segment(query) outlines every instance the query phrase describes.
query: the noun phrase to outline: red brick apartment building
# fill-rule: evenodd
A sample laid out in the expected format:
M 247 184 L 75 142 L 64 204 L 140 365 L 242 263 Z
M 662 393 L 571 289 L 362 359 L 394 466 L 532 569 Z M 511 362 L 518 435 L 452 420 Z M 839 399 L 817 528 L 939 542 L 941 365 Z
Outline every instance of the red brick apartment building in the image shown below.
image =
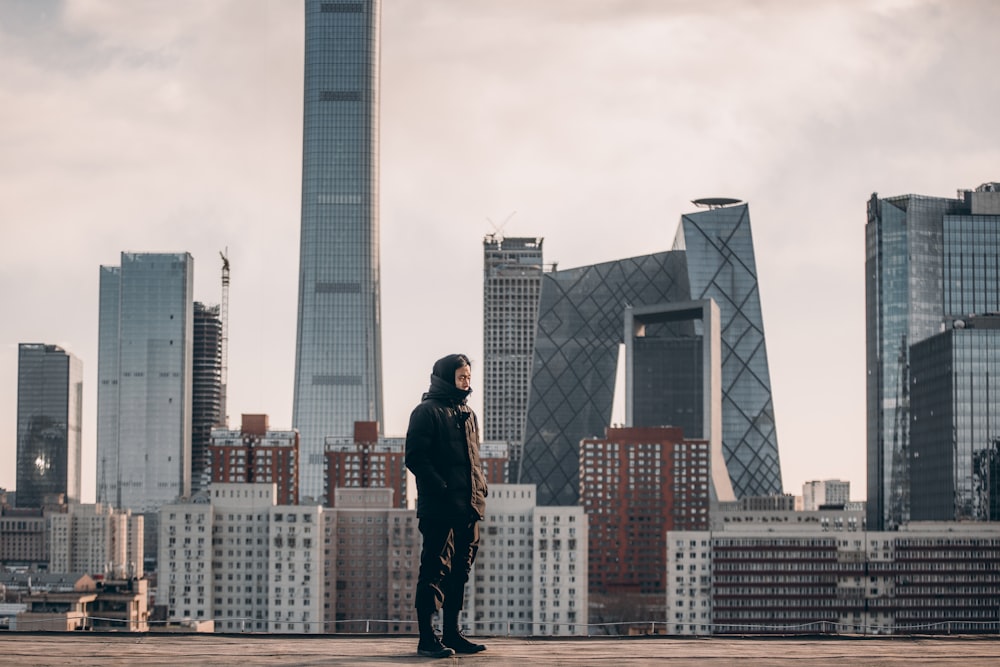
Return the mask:
M 271 431 L 267 414 L 242 414 L 241 430 L 213 429 L 208 455 L 211 483 L 275 483 L 277 487 L 276 505 L 297 505 L 299 501 L 299 481 L 298 474 L 299 452 L 299 433 L 294 430 Z
M 708 440 L 686 440 L 680 427 L 642 427 L 638 428 L 607 428 L 605 438 L 583 439 L 580 449 L 580 499 L 589 520 L 589 586 L 591 592 L 611 592 L 661 594 L 665 592 L 666 552 L 666 531 L 671 530 L 704 530 L 708 528 L 709 515 L 710 453 Z

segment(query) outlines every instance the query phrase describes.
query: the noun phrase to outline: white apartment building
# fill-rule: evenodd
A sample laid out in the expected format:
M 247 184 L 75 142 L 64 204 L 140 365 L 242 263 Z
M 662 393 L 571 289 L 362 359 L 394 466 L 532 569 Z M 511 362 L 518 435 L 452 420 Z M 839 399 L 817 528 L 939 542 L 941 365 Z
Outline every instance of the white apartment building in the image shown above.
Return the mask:
M 845 505 L 850 502 L 850 482 L 841 480 L 815 480 L 804 483 L 802 488 L 803 498 L 802 509 L 806 511 L 814 511 L 825 505 Z
M 487 516 L 480 526 L 480 546 L 476 562 L 466 589 L 466 602 L 461 621 L 471 634 L 529 636 L 534 634 L 533 621 L 534 558 L 533 546 L 535 497 L 535 485 L 499 485 L 493 484 L 487 499 Z
M 1000 630 L 996 609 L 1000 607 L 1000 581 L 990 570 L 1000 559 L 1000 525 L 984 522 L 912 522 L 890 532 L 864 531 L 864 510 L 790 513 L 751 512 L 739 517 L 734 514 L 710 531 L 669 531 L 668 536 L 668 634 L 799 633 L 859 634 L 898 634 L 995 633 Z
M 128 510 L 117 510 L 105 504 L 82 504 L 70 503 L 64 513 L 49 513 L 49 571 L 55 573 L 71 573 L 82 572 L 92 575 L 103 575 L 109 578 L 124 579 L 143 576 L 143 516 L 133 514 Z
M 276 487 L 274 483 L 260 484 L 233 483 L 210 485 L 208 498 L 165 505 L 160 514 L 159 601 L 168 605 L 168 621 L 213 621 L 216 632 L 322 633 L 321 506 L 275 506 Z
M 214 507 L 210 503 L 189 501 L 163 505 L 160 509 L 156 604 L 168 606 L 168 621 L 209 621 L 215 618 L 213 594 L 214 590 L 221 582 L 213 581 L 213 541 Z
M 536 622 L 534 635 L 587 635 L 589 618 L 588 610 L 589 564 L 589 527 L 586 515 L 582 506 L 548 506 L 536 508 L 534 514 L 535 581 L 533 610 Z
M 466 592 L 466 603 L 462 621 L 472 634 L 526 636 L 539 635 L 586 635 L 588 618 L 588 524 L 582 507 L 536 507 L 536 485 L 495 484 L 490 486 L 486 520 L 482 523 L 480 549 Z
M 764 539 L 778 535 L 808 537 L 816 534 L 845 533 L 856 534 L 864 531 L 865 511 L 863 506 L 846 510 L 800 511 L 784 509 L 759 510 L 741 509 L 739 503 L 722 503 L 712 512 L 710 520 L 712 531 L 669 531 L 667 538 L 667 634 L 691 635 L 713 634 L 713 595 L 715 591 L 713 575 L 713 540 L 721 535 L 759 536 Z M 755 574 L 755 584 L 763 583 Z M 744 554 L 744 559 L 749 560 L 751 556 Z
M 270 508 L 270 536 L 271 553 L 268 563 L 268 577 L 272 587 L 270 596 L 264 598 L 269 607 L 270 633 L 316 634 L 325 632 L 323 622 L 323 508 L 318 505 L 300 505 L 296 506 L 277 506 Z M 265 538 L 264 555 L 268 554 Z

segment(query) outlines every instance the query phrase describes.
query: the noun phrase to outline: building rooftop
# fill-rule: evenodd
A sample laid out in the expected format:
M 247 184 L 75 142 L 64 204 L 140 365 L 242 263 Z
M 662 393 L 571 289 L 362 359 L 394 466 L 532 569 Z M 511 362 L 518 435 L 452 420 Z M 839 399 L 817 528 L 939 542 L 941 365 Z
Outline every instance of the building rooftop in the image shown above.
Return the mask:
M 960 664 L 964 667 L 1000 664 L 1000 636 L 802 638 L 717 637 L 694 639 L 652 637 L 547 639 L 483 638 L 489 649 L 484 653 L 433 661 L 441 665 L 462 663 L 465 667 L 495 665 L 657 665 L 710 667 L 734 665 L 738 660 L 748 665 L 829 667 L 851 665 L 878 666 Z M 88 665 L 116 666 L 235 665 L 250 667 L 269 665 L 379 666 L 432 663 L 416 655 L 416 637 L 363 635 L 305 636 L 190 634 L 70 633 L 3 633 L 1 664 L 42 664 L 53 667 Z

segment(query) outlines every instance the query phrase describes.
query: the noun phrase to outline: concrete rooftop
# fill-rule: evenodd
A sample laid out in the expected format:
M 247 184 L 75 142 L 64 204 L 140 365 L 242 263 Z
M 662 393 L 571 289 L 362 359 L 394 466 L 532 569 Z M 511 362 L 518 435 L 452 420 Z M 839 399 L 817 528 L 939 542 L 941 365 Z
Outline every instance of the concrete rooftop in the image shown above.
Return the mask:
M 954 665 L 968 667 L 1000 665 L 1000 637 L 810 638 L 666 638 L 652 637 L 560 639 L 481 638 L 489 646 L 485 653 L 434 660 L 416 656 L 416 638 L 393 636 L 306 636 L 177 634 L 5 633 L 0 634 L 0 665 L 52 667 L 111 666 L 171 667 L 193 665 L 213 665 L 378 666 L 428 664 L 473 667 L 512 665 L 665 665 L 711 667 L 744 664 L 783 667 L 821 667 Z

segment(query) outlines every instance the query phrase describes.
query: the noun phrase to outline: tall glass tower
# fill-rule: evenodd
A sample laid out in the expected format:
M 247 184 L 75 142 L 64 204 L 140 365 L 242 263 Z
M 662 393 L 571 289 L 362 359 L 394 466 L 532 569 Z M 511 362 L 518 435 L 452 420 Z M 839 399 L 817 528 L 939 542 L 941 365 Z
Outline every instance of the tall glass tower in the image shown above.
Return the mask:
M 870 530 L 891 530 L 912 519 L 963 515 L 958 490 L 939 495 L 949 498 L 946 508 L 932 508 L 924 497 L 911 517 L 911 494 L 931 492 L 930 488 L 915 488 L 913 484 L 929 478 L 919 471 L 917 479 L 911 478 L 911 466 L 922 455 L 918 468 L 925 472 L 928 450 L 914 451 L 912 444 L 927 441 L 931 429 L 940 427 L 944 407 L 958 415 L 973 415 L 971 423 L 987 422 L 991 407 L 988 392 L 965 391 L 954 395 L 941 383 L 935 392 L 917 384 L 918 376 L 912 371 L 918 367 L 925 382 L 934 365 L 925 363 L 929 359 L 951 363 L 945 349 L 964 349 L 987 360 L 986 348 L 973 352 L 977 345 L 989 346 L 989 333 L 949 333 L 935 344 L 919 345 L 920 363 L 913 367 L 911 355 L 920 343 L 952 329 L 953 321 L 1000 311 L 1000 184 L 986 183 L 974 191 L 962 190 L 955 199 L 910 195 L 882 198 L 873 193 L 869 201 L 866 237 L 867 480 L 867 525 Z M 948 483 L 954 491 L 972 483 L 968 463 L 974 452 L 993 446 L 1000 435 L 989 430 L 967 429 L 959 420 L 938 432 L 948 434 L 949 458 L 966 460 L 966 466 L 956 466 Z M 989 382 L 989 363 L 970 364 L 965 383 Z M 911 410 L 911 392 L 919 389 L 922 415 Z M 966 433 L 978 432 L 977 441 L 963 441 Z M 936 406 L 938 412 L 932 424 L 928 418 Z M 946 372 L 937 379 L 942 383 L 951 375 Z M 910 437 L 916 428 L 922 430 L 918 438 Z M 971 385 L 957 383 L 954 390 Z
M 82 419 L 82 363 L 73 355 L 54 345 L 36 344 L 20 344 L 18 360 L 17 453 L 17 504 L 21 507 L 41 507 L 47 495 L 64 494 L 66 502 L 79 502 L 81 493 Z
M 293 425 L 301 434 L 301 497 L 321 498 L 324 493 L 324 443 L 326 436 L 351 436 L 355 421 L 375 421 L 382 428 L 379 231 L 379 68 L 380 0 L 306 0 L 305 17 L 305 71 L 300 258 Z
M 191 465 L 193 297 L 193 257 L 188 253 L 121 253 L 121 265 L 100 267 L 97 454 L 97 501 L 145 515 L 145 551 L 155 556 L 157 540 L 156 509 L 190 493 Z

